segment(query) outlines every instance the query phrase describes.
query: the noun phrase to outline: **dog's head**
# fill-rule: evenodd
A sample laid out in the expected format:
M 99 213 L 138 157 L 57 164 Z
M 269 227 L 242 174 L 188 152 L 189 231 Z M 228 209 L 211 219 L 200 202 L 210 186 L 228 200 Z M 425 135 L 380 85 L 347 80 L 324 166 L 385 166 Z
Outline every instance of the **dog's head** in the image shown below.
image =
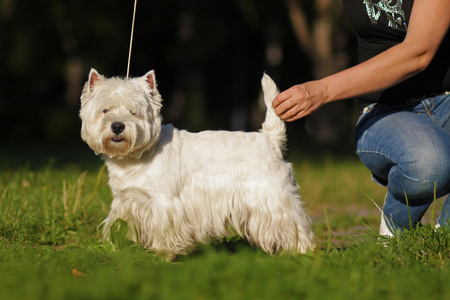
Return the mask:
M 88 80 L 84 86 L 81 99 L 80 117 L 82 121 L 81 138 L 98 154 L 104 154 L 111 158 L 121 159 L 127 157 L 140 158 L 143 152 L 149 149 L 158 141 L 161 128 L 162 119 L 160 113 L 162 105 L 162 99 L 157 89 L 154 70 L 149 72 L 143 76 L 138 78 L 123 79 L 115 77 L 111 78 L 106 78 L 98 73 L 95 69 L 91 69 Z

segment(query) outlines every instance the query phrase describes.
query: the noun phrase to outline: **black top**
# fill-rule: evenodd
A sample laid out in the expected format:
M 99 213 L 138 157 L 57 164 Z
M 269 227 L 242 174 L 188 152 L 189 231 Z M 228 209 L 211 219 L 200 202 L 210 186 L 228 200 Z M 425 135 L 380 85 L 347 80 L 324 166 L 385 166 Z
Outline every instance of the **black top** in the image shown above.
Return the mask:
M 359 48 L 359 61 L 362 62 L 371 58 L 393 46 L 403 41 L 408 29 L 408 25 L 412 7 L 414 0 L 343 0 L 345 11 L 350 23 L 356 32 Z M 375 102 L 382 103 L 402 103 L 413 98 L 420 98 L 428 95 L 439 94 L 450 90 L 450 33 L 448 31 L 435 57 L 427 69 L 421 73 L 397 85 L 383 91 L 360 96 L 359 100 L 366 104 Z M 428 22 L 438 22 L 439 20 L 433 19 Z

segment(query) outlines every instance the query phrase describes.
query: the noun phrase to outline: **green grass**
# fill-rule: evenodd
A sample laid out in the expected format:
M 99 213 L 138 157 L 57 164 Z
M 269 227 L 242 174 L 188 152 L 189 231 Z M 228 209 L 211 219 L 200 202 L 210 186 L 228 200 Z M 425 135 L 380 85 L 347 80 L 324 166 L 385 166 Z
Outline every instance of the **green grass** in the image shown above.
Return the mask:
M 450 297 L 450 267 L 450 232 L 446 229 L 435 230 L 429 225 L 409 231 L 388 241 L 379 240 L 375 232 L 378 226 L 379 214 L 371 199 L 381 206 L 385 190 L 370 182 L 369 173 L 357 160 L 349 158 L 344 160 L 330 157 L 319 160 L 299 160 L 294 164 L 304 202 L 313 221 L 319 249 L 305 255 L 272 257 L 242 241 L 233 240 L 219 244 L 201 245 L 190 255 L 178 258 L 174 263 L 162 261 L 147 251 L 125 241 L 122 232 L 117 232 L 115 247 L 102 243 L 97 226 L 108 214 L 111 197 L 106 174 L 99 163 L 87 166 L 80 164 L 59 164 L 51 161 L 37 166 L 3 166 L 0 170 L 0 299 L 230 299 L 445 299 Z

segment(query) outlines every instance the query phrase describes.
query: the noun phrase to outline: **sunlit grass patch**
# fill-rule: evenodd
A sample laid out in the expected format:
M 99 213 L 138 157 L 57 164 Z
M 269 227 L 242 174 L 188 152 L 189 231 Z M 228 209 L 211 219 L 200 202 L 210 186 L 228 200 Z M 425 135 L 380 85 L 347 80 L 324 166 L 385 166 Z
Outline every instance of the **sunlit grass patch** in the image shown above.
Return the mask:
M 54 169 L 50 166 L 41 170 L 33 170 L 28 167 L 14 171 L 9 170 L 1 172 L 0 179 L 0 220 L 2 224 L 0 235 L 4 243 L 8 241 L 12 243 L 32 243 L 58 245 L 77 244 L 90 239 L 97 235 L 96 230 L 99 220 L 109 211 L 110 192 L 106 184 L 106 178 L 102 167 L 97 174 L 79 170 L 75 167 L 64 169 Z

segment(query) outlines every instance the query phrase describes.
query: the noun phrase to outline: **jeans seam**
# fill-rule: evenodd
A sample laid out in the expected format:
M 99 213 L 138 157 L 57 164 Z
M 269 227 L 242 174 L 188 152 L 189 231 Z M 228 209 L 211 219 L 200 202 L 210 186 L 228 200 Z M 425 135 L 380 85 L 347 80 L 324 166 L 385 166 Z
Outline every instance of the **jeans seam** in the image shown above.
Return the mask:
M 357 155 L 358 154 L 363 153 L 371 154 L 375 154 L 386 157 L 387 158 L 391 161 L 392 161 L 393 164 L 397 165 L 398 163 L 394 160 L 393 160 L 391 156 L 390 156 L 385 153 L 374 150 L 356 150 Z

